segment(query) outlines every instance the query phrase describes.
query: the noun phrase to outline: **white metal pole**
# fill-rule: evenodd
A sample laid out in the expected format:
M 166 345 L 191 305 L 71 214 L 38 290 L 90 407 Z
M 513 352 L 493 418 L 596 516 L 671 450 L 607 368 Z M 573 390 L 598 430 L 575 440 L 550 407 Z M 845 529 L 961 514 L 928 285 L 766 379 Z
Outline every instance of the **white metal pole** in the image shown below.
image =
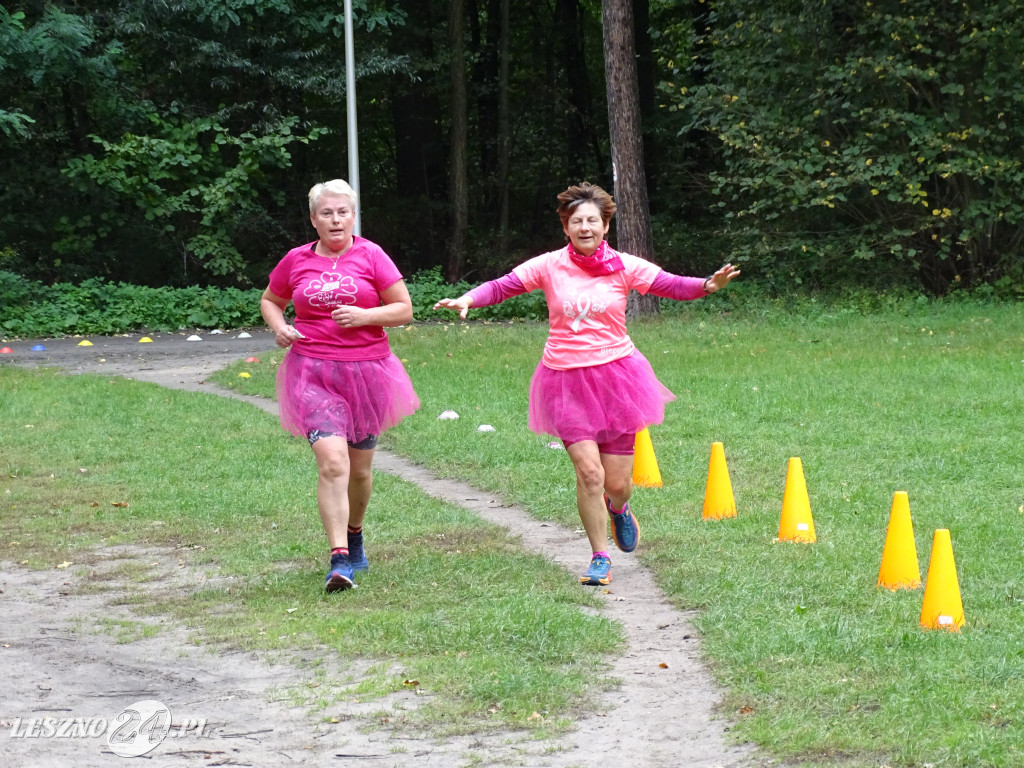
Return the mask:
M 358 161 L 358 148 L 355 91 L 355 73 L 353 37 L 352 9 L 351 0 L 344 0 L 345 28 L 346 91 L 347 133 L 349 164 L 349 173 L 348 182 L 360 199 Z M 361 198 L 356 205 L 356 214 L 354 234 L 361 235 Z

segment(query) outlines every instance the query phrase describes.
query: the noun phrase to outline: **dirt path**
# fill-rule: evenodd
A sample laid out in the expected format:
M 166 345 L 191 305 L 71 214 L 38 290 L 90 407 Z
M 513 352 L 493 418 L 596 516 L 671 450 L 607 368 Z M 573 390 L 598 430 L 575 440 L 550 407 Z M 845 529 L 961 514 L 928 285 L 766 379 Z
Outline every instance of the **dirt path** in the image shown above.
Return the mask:
M 603 611 L 626 629 L 629 649 L 614 662 L 612 672 L 623 684 L 579 717 L 576 730 L 557 743 L 536 741 L 527 735 L 503 733 L 433 742 L 393 726 L 418 701 L 413 691 L 382 702 L 361 703 L 352 698 L 330 711 L 340 722 L 331 724 L 293 704 L 287 690 L 313 685 L 311 675 L 289 659 L 265 654 L 223 653 L 189 645 L 187 628 L 164 621 L 156 635 L 118 644 L 102 619 L 139 619 L 111 602 L 120 589 L 114 572 L 110 591 L 81 594 L 78 587 L 111 571 L 125 558 L 152 565 L 183 585 L 219 577 L 189 568 L 187 552 L 121 549 L 106 551 L 97 567 L 35 573 L 5 561 L 0 579 L 0 761 L 5 766 L 42 768 L 126 765 L 125 760 L 151 760 L 154 765 L 324 765 L 401 768 L 416 766 L 519 766 L 566 768 L 596 764 L 637 768 L 737 768 L 771 763 L 750 747 L 728 745 L 728 722 L 715 711 L 720 694 L 700 661 L 699 640 L 686 615 L 672 608 L 656 587 L 650 573 L 630 558 L 620 556 Z M 0 364 L 60 366 L 69 373 L 102 372 L 184 389 L 237 397 L 275 414 L 274 402 L 236 395 L 205 382 L 205 376 L 232 361 L 273 349 L 272 336 L 259 329 L 242 339 L 238 331 L 188 342 L 186 334 L 153 335 L 153 344 L 139 344 L 138 337 L 92 338 L 93 346 L 80 347 L 78 339 L 2 343 L 13 351 L 0 357 Z M 517 535 L 528 550 L 541 552 L 571 571 L 578 566 L 579 533 L 534 520 L 524 511 L 462 483 L 440 479 L 402 458 L 379 450 L 374 467 L 418 484 L 429 494 L 463 506 Z M 101 717 L 113 723 L 127 706 L 146 699 L 166 707 L 172 716 L 170 733 L 148 754 L 138 758 L 118 756 L 103 737 L 80 736 Z M 335 674 L 356 681 L 361 670 L 338 659 Z M 379 726 L 382 710 L 390 714 L 387 728 L 364 730 L 361 725 Z M 49 731 L 64 727 L 69 735 L 61 739 Z M 146 588 L 168 588 L 165 580 Z

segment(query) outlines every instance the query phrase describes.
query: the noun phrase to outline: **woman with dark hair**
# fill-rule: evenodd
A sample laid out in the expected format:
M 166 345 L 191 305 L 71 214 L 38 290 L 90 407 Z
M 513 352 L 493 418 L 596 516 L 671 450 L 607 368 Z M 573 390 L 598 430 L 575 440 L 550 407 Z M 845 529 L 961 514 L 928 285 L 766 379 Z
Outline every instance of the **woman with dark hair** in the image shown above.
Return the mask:
M 456 299 L 444 298 L 433 309 L 450 309 L 465 318 L 470 307 L 488 306 L 532 290 L 543 290 L 548 307 L 550 329 L 541 360 L 531 380 L 529 398 L 529 429 L 561 438 L 575 467 L 578 511 L 591 548 L 590 565 L 579 581 L 587 585 L 607 585 L 611 580 L 611 558 L 606 550 L 609 519 L 615 543 L 621 551 L 632 552 L 641 538 L 639 527 L 628 502 L 632 492 L 633 452 L 636 432 L 663 420 L 665 403 L 676 398 L 659 382 L 646 358 L 636 349 L 625 328 L 626 302 L 631 290 L 677 300 L 694 300 L 722 289 L 740 272 L 728 263 L 707 278 L 673 276 L 649 261 L 613 250 L 605 240 L 616 205 L 611 195 L 598 186 L 585 182 L 559 193 L 557 211 L 568 242 L 564 248 L 531 258 L 500 279 L 485 283 Z

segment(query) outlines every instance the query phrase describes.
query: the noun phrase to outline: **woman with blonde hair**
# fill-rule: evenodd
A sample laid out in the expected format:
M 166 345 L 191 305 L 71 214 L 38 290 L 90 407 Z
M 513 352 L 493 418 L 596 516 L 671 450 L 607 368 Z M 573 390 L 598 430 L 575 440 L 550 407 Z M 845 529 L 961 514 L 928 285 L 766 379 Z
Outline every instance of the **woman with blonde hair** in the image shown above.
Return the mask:
M 318 468 L 317 502 L 331 554 L 325 589 L 330 593 L 354 586 L 355 573 L 369 568 L 363 541 L 363 522 L 372 491 L 372 463 L 378 436 L 418 408 L 420 404 L 404 367 L 391 350 L 384 328 L 402 325 L 412 320 L 412 303 L 401 273 L 380 246 L 354 234 L 357 194 L 344 180 L 334 180 L 314 185 L 308 193 L 310 220 L 319 238 L 289 251 L 273 270 L 261 301 L 261 313 L 280 347 L 289 349 L 277 373 L 277 394 L 282 428 L 309 440 Z M 290 325 L 283 314 L 292 303 L 296 320 Z

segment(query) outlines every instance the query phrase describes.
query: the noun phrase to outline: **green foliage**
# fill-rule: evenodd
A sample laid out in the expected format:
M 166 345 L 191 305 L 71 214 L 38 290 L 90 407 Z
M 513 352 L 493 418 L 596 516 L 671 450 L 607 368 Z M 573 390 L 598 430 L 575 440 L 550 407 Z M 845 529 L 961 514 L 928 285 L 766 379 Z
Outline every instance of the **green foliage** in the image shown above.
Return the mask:
M 238 328 L 260 326 L 264 323 L 258 308 L 263 288 L 246 289 L 190 286 L 181 288 L 140 286 L 91 278 L 78 285 L 63 283 L 46 285 L 0 269 L 0 335 L 24 338 L 88 334 L 115 334 L 146 330 L 167 331 L 194 328 Z M 442 298 L 459 296 L 474 286 L 464 283 L 452 287 L 441 278 L 439 267 L 415 274 L 407 283 L 413 302 L 415 320 L 421 321 L 452 321 L 453 313 L 433 311 L 433 305 Z M 470 310 L 476 320 L 539 320 L 548 317 L 542 292 L 534 292 L 508 300 L 499 305 Z
M 938 293 L 987 285 L 1000 295 L 1024 295 L 1024 123 L 1019 118 L 1024 100 L 1024 20 L 1015 0 L 974 3 L 835 3 L 650 0 L 650 35 L 657 61 L 638 51 L 655 257 L 673 271 L 701 275 L 726 259 L 743 263 L 746 279 L 777 295 L 848 285 L 886 290 L 896 285 Z M 188 0 L 48 5 L 17 0 L 0 9 L 0 244 L 5 268 L 50 283 L 94 277 L 137 284 L 255 285 L 290 246 L 311 239 L 302 197 L 314 182 L 344 174 L 348 150 L 342 116 L 347 95 L 341 10 L 274 0 Z M 368 236 L 380 243 L 408 275 L 444 263 L 446 275 L 486 279 L 561 240 L 552 198 L 563 185 L 586 178 L 612 188 L 604 102 L 600 3 L 541 3 L 511 16 L 509 78 L 499 77 L 499 29 L 486 3 L 470 5 L 467 43 L 469 200 L 466 253 L 450 254 L 449 148 L 451 47 L 446 40 L 448 5 L 440 0 L 356 0 L 355 5 L 362 216 Z M 513 128 L 503 144 L 503 113 Z M 661 86 L 652 104 L 648 78 Z
M 25 14 L 21 12 L 11 14 L 4 8 L 0 6 L 0 73 L 10 67 L 9 54 L 13 52 L 20 36 L 24 30 L 24 24 Z M 30 135 L 30 127 L 35 121 L 29 116 L 17 109 L 9 110 L 0 105 L 0 130 L 9 139 L 16 137 L 25 138 Z
M 259 300 L 263 289 L 203 288 L 195 286 L 180 289 L 147 287 L 107 282 L 93 278 L 76 285 L 66 283 L 44 286 L 11 273 L 0 271 L 0 333 L 6 336 L 27 337 L 52 337 L 81 334 L 115 334 L 141 330 L 174 331 L 185 328 L 236 328 L 260 325 Z
M 1018 286 L 1024 228 L 1023 124 L 1015 118 L 1024 102 L 1024 20 L 1015 2 L 939 4 L 913 0 L 894 5 L 785 2 L 767 5 L 749 0 L 728 0 L 716 3 L 698 23 L 693 38 L 667 58 L 673 74 L 662 90 L 674 109 L 683 111 L 689 128 L 702 130 L 715 139 L 722 168 L 709 176 L 716 203 L 741 236 L 740 252 L 769 276 L 797 275 L 813 284 L 871 277 L 880 285 L 911 278 L 936 291 L 1008 278 Z
M 242 0 L 222 3 L 188 0 L 165 3 L 99 2 L 85 7 L 14 1 L 0 10 L 0 178 L 0 248 L 10 247 L 19 258 L 6 266 L 46 282 L 77 281 L 91 276 L 149 285 L 208 283 L 245 287 L 266 276 L 266 266 L 307 233 L 309 219 L 300 215 L 302 196 L 313 182 L 337 173 L 345 131 L 336 131 L 328 150 L 311 149 L 338 121 L 345 93 L 342 12 L 276 0 Z M 397 71 L 401 58 L 382 55 L 379 42 L 404 15 L 377 2 L 355 3 L 371 33 L 360 34 L 360 74 Z
M 151 131 L 145 135 L 126 134 L 116 144 L 95 136 L 91 137 L 103 150 L 99 158 L 91 154 L 69 160 L 65 172 L 85 194 L 94 186 L 111 192 L 114 199 L 128 206 L 137 205 L 155 233 L 170 239 L 212 276 L 245 275 L 245 258 L 234 245 L 246 232 L 276 230 L 261 202 L 263 192 L 282 205 L 281 191 L 264 189 L 270 170 L 288 168 L 291 157 L 288 147 L 293 143 L 305 144 L 316 140 L 325 130 L 312 127 L 304 136 L 291 133 L 299 118 L 289 117 L 268 126 L 259 134 L 247 131 L 237 135 L 212 118 L 187 120 L 176 114 L 170 120 L 150 113 Z M 79 228 L 94 230 L 92 219 L 74 221 L 67 215 L 59 220 L 65 236 L 53 244 L 59 254 L 81 247 L 83 240 Z M 106 231 L 118 224 L 104 214 Z

